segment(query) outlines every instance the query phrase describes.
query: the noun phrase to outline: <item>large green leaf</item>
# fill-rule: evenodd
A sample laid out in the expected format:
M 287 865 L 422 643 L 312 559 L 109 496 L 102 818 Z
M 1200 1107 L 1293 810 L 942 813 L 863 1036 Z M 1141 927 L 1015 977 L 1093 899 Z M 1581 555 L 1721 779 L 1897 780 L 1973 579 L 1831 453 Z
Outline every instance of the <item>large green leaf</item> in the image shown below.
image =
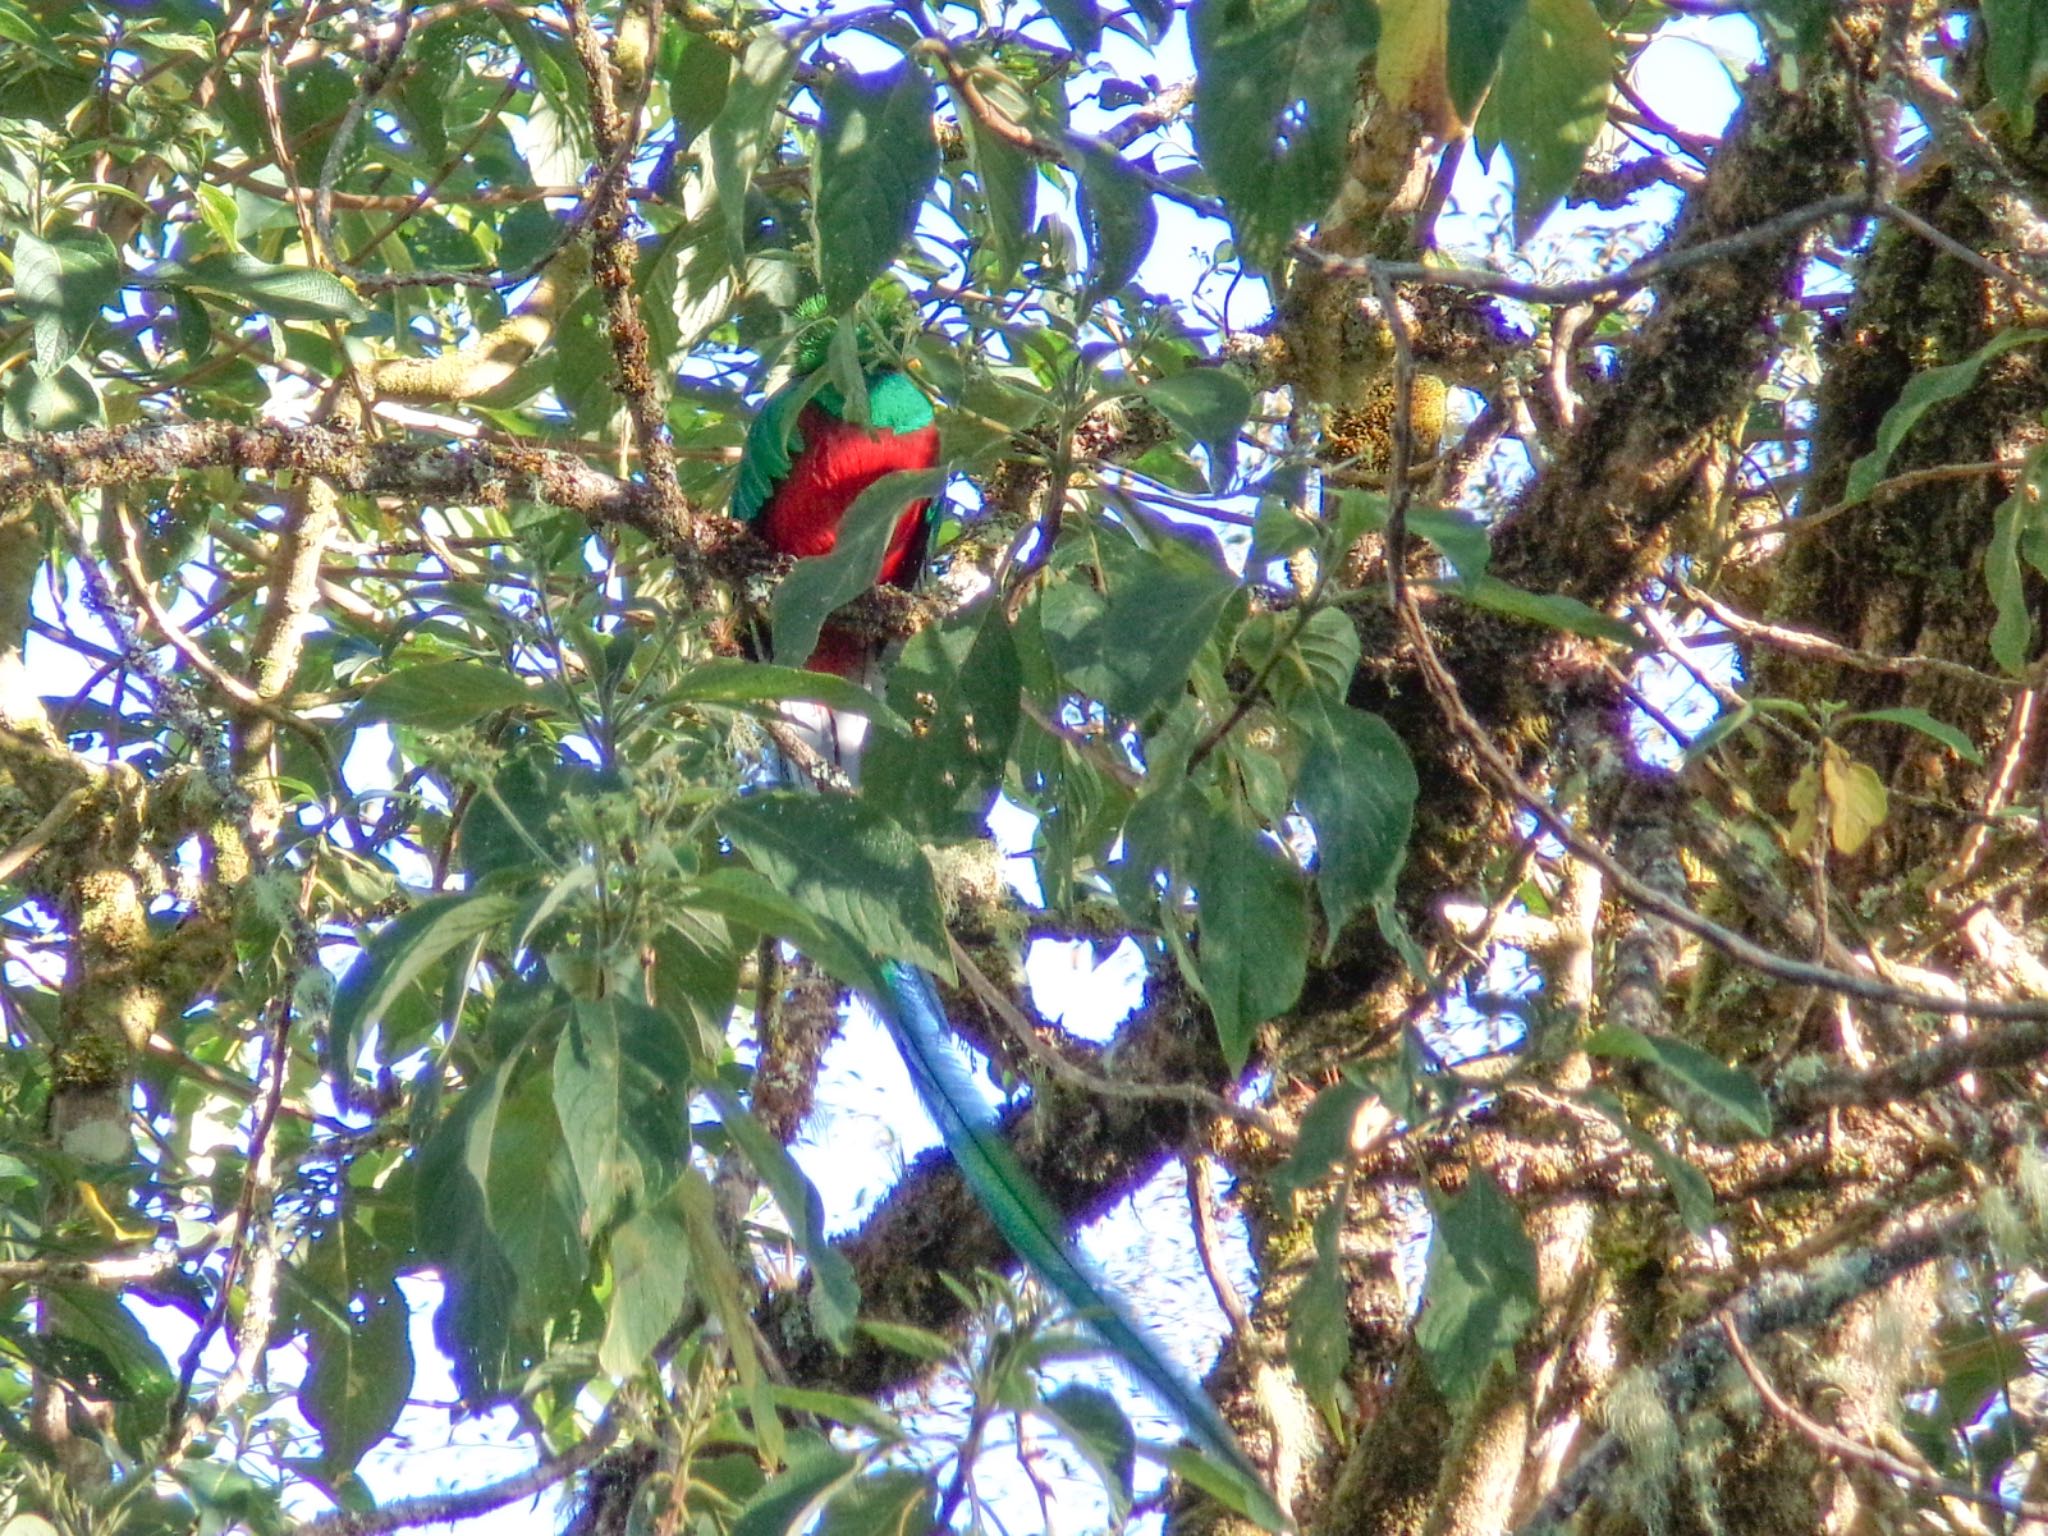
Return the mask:
M 801 909 L 831 923 L 879 957 L 896 957 L 949 976 L 953 972 L 932 872 L 919 846 L 902 827 L 857 800 L 785 792 L 753 796 L 719 811 L 719 827 L 748 862 Z
M 323 1472 L 332 1479 L 349 1471 L 391 1430 L 411 1393 L 414 1371 L 407 1304 L 393 1281 L 379 1289 L 357 1293 L 352 1311 L 337 1320 L 317 1313 L 309 1325 L 309 1365 L 297 1393 L 300 1409 L 321 1436 Z
M 459 948 L 472 943 L 512 917 L 520 905 L 518 897 L 504 892 L 481 891 L 426 900 L 389 922 L 369 943 L 344 975 L 336 994 L 328 1031 L 327 1052 L 330 1070 L 344 1076 L 350 1069 L 360 1036 L 377 1025 L 397 999 L 435 964 Z
M 434 1335 L 465 1397 L 489 1396 L 523 1360 L 518 1332 L 506 1323 L 516 1314 L 520 1277 L 492 1231 L 483 1186 L 472 1166 L 472 1134 L 480 1111 L 488 1111 L 496 1097 L 474 1092 L 466 1095 L 420 1148 L 415 1173 L 416 1224 L 422 1254 L 437 1266 L 444 1293 L 435 1316 Z
M 1194 873 L 1200 918 L 1199 980 L 1213 1015 L 1225 1059 L 1234 1072 L 1246 1064 L 1255 1027 L 1292 1007 L 1304 982 L 1308 949 L 1308 920 L 1302 884 L 1293 867 L 1262 836 L 1227 816 L 1219 816 L 1212 824 L 1205 855 Z
M 1478 143 L 1489 156 L 1498 144 L 1505 144 L 1515 169 L 1515 217 L 1518 234 L 1525 239 L 1571 187 L 1605 122 L 1613 64 L 1607 29 L 1592 0 L 1528 0 L 1505 46 L 1510 65 L 1499 73 L 1478 127 Z
M 1498 74 L 1503 55 L 1514 59 L 1518 70 L 1524 61 L 1512 51 L 1511 37 L 1527 9 L 1530 0 L 1449 0 L 1445 30 L 1445 83 L 1452 107 L 1461 120 L 1469 121 Z
M 1377 10 L 1356 0 L 1205 0 L 1191 10 L 1192 40 L 1197 69 L 1194 133 L 1202 161 L 1225 199 L 1240 248 L 1254 266 L 1272 271 L 1300 229 L 1320 217 L 1341 186 L 1350 120 L 1357 100 L 1359 67 L 1379 39 Z
M 815 1536 L 929 1536 L 933 1532 L 939 1497 L 930 1475 L 906 1468 L 890 1468 L 858 1479 L 834 1493 L 815 1529 Z
M 1982 0 L 1980 11 L 1987 35 L 1984 57 L 1985 79 L 2013 122 L 2018 140 L 2032 136 L 2037 99 L 2048 84 L 2048 11 L 2035 0 Z
M 687 894 L 688 909 L 709 913 L 755 931 L 788 942 L 840 982 L 875 1000 L 886 992 L 876 960 L 833 923 L 823 921 L 752 869 L 719 869 L 693 883 Z
M 1340 705 L 1303 711 L 1311 743 L 1297 778 L 1296 794 L 1315 831 L 1317 844 L 1315 880 L 1327 927 L 1326 948 L 1334 943 L 1353 914 L 1389 891 L 1405 857 L 1419 786 L 1411 759 L 1399 736 L 1380 717 Z
M 769 1480 L 745 1506 L 731 1527 L 732 1536 L 792 1536 L 804 1528 L 831 1493 L 852 1481 L 861 1463 L 852 1455 L 821 1443 L 793 1454 L 784 1470 Z
M 764 705 L 795 701 L 814 702 L 901 728 L 904 722 L 870 691 L 832 674 L 733 658 L 713 658 L 697 664 L 686 672 L 669 695 L 672 701 L 740 705 Z
M 847 311 L 894 258 L 912 231 L 919 209 L 940 168 L 940 153 L 932 125 L 937 96 L 929 75 L 906 58 L 888 69 L 868 76 L 844 67 L 832 70 L 815 89 L 824 111 L 814 163 L 817 269 L 826 299 L 834 311 Z
M 1539 1308 L 1537 1254 L 1516 1210 L 1489 1174 L 1475 1169 L 1461 1195 L 1439 1203 L 1426 1266 L 1423 1310 L 1415 1332 L 1417 1343 L 1441 1392 L 1456 1405 L 1471 1401 L 1494 1362 L 1507 1357 L 1537 1314 Z
M 724 104 L 706 132 L 705 174 L 709 184 L 707 205 L 719 214 L 726 265 L 737 269 L 744 261 L 750 184 L 757 168 L 773 151 L 783 131 L 781 113 L 796 60 L 793 50 L 772 29 L 755 33 L 741 54 L 729 83 Z
M 1642 1032 L 1609 1020 L 1587 1038 L 1586 1049 L 1595 1055 L 1650 1063 L 1751 1135 L 1765 1138 L 1771 1134 L 1772 1118 L 1769 1103 L 1753 1077 L 1687 1042 Z
M 1084 143 L 1076 144 L 1071 159 L 1080 176 L 1079 216 L 1090 256 L 1089 280 L 1083 303 L 1091 304 L 1122 289 L 1130 281 L 1149 251 L 1157 229 L 1158 216 L 1152 192 L 1112 150 Z
M 688 1226 L 677 1196 L 672 1193 L 641 1208 L 616 1227 L 609 1238 L 613 1286 L 607 1303 L 605 1329 L 597 1354 L 600 1367 L 615 1377 L 630 1377 L 644 1368 L 654 1349 L 680 1315 L 688 1297 Z
M 957 110 L 986 221 L 986 243 L 993 281 L 1006 284 L 1014 279 L 1037 215 L 1038 164 L 1025 150 L 986 126 L 969 106 L 962 105 Z M 1013 122 L 1025 123 L 1032 115 L 1031 99 L 1016 83 L 1001 75 L 982 83 L 983 97 Z
M 1196 546 L 1175 543 L 1147 552 L 1105 531 L 1101 540 L 1101 567 L 1107 591 L 1099 594 L 1087 581 L 1066 581 L 1049 586 L 1040 606 L 1046 645 L 1064 684 L 1096 700 L 1117 715 L 1140 716 L 1183 686 L 1197 654 L 1212 634 L 1239 586 L 1229 571 Z
M 1327 1415 L 1334 1411 L 1336 1389 L 1351 1358 L 1351 1336 L 1347 1305 L 1348 1289 L 1342 1267 L 1341 1242 L 1347 1203 L 1341 1198 L 1331 1198 L 1314 1222 L 1315 1256 L 1308 1273 L 1290 1300 L 1287 1331 L 1287 1357 L 1305 1394 Z
M 2014 492 L 1995 509 L 1991 534 L 1985 556 L 1985 577 L 1996 615 L 1989 639 L 1990 653 L 1999 666 L 2015 676 L 2025 673 L 2032 644 L 2034 626 L 2025 591 L 2025 569 L 2028 565 L 2048 576 L 2048 508 L 2042 499 L 2048 492 L 2048 451 L 2037 450 L 2030 456 Z
M 1212 490 L 1227 489 L 1236 473 L 1238 438 L 1253 403 L 1250 388 L 1233 373 L 1220 369 L 1196 369 L 1169 377 L 1147 387 L 1142 396 L 1208 452 L 1210 459 L 1209 477 Z
M 554 1102 L 582 1194 L 589 1229 L 602 1230 L 626 1207 L 656 1199 L 674 1183 L 689 1156 L 688 1114 L 689 1046 L 681 1030 L 669 1016 L 631 998 L 615 994 L 602 999 L 578 1001 L 555 1051 Z
M 834 549 L 826 555 L 800 560 L 775 592 L 772 608 L 773 643 L 776 655 L 791 663 L 808 658 L 816 645 L 818 633 L 831 612 L 874 587 L 895 525 L 909 504 L 938 496 L 949 473 L 944 467 L 927 470 L 895 472 L 881 477 L 861 492 L 848 509 L 840 525 Z
M 120 258 L 111 241 L 98 230 L 69 230 L 47 241 L 24 230 L 18 235 L 14 251 L 15 301 L 32 322 L 35 372 L 48 379 L 73 358 L 101 309 L 114 300 L 121 286 Z
M 105 414 L 100 393 L 89 373 L 74 360 L 47 377 L 33 367 L 16 369 L 7 381 L 4 399 L 4 418 L 0 418 L 0 435 L 18 439 L 34 433 L 66 431 L 100 424 Z
M 346 286 L 331 273 L 311 267 L 277 265 L 240 251 L 208 255 L 191 262 L 163 262 L 131 280 L 133 286 L 156 288 L 187 288 L 221 298 L 273 319 L 347 323 L 364 321 L 370 313 Z
M 1113 1517 L 1120 1520 L 1127 1514 L 1134 1494 L 1136 1435 L 1116 1396 L 1100 1388 L 1083 1383 L 1069 1383 L 1041 1399 L 1036 1412 L 1051 1421 L 1075 1450 L 1094 1467 L 1109 1498 Z
M 500 711 L 538 703 L 540 692 L 514 671 L 469 660 L 451 659 L 408 664 L 379 679 L 361 698 L 350 715 L 353 724 L 383 721 L 429 729 L 455 729 Z
M 935 838 L 977 837 L 1000 785 L 1021 716 L 1022 670 L 1002 603 L 990 602 L 912 637 L 888 676 L 891 701 L 909 724 L 903 731 L 876 730 L 867 741 L 862 794 L 918 835 Z

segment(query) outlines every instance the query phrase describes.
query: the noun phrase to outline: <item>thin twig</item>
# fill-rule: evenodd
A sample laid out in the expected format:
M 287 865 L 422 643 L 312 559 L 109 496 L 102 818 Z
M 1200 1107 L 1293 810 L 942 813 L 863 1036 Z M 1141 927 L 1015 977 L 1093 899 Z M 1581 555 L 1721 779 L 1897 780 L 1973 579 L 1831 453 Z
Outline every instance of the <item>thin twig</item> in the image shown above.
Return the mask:
M 1137 1083 L 1117 1081 L 1086 1071 L 1040 1040 L 1037 1031 L 978 965 L 970 953 L 948 934 L 949 950 L 957 968 L 977 997 L 990 1008 L 1035 1064 L 1069 1087 L 1096 1096 L 1133 1101 L 1182 1103 L 1205 1114 L 1254 1127 L 1281 1145 L 1290 1145 L 1295 1137 L 1272 1116 L 1254 1107 L 1241 1105 L 1192 1083 Z
M 1878 1447 L 1849 1436 L 1811 1417 L 1781 1394 L 1758 1366 L 1743 1340 L 1734 1318 L 1724 1312 L 1717 1318 L 1731 1354 L 1768 1409 L 1824 1453 L 1850 1464 L 1865 1467 L 1937 1497 L 1958 1499 L 2027 1520 L 2048 1519 L 2048 1504 L 2007 1497 L 1999 1493 L 1950 1479 L 1910 1463 Z

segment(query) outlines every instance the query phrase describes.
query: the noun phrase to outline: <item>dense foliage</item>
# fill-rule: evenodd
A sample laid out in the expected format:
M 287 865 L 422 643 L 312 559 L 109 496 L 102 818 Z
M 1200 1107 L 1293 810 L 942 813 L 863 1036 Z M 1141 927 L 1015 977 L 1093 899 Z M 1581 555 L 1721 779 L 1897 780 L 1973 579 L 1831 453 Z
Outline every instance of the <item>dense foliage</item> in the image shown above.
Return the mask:
M 0 1532 L 371 1532 L 481 1515 L 562 1484 L 575 1530 L 756 1535 L 1099 1525 L 1334 1532 L 2026 1530 L 2048 1517 L 2039 1334 L 2048 1326 L 2042 728 L 2048 306 L 2048 17 L 2034 0 L 1146 0 L 742 8 L 698 0 L 0 1 Z M 840 1234 L 798 1161 L 832 1045 L 895 962 L 928 968 L 1003 1110 L 990 1149 L 1076 1230 L 1169 1170 L 1228 1337 L 1205 1382 L 1258 1471 L 1133 1431 L 1128 1400 L 1064 1369 L 1105 1337 L 1039 1292 L 947 1153 L 903 1166 L 858 1228 Z M 831 555 L 791 564 L 725 515 L 748 422 L 802 349 L 856 413 L 878 348 L 938 405 L 944 464 L 863 494 Z M 497 1409 L 532 1469 L 472 1491 L 379 1500 L 363 1474 L 416 1396 L 419 1305 L 467 1410 Z M 1058 1027 L 1024 978 L 1035 943 L 1135 944 L 1145 985 L 1104 1045 Z M 882 693 L 797 668 L 827 617 L 896 649 Z M 944 496 L 925 589 L 870 591 L 899 510 Z M 793 705 L 867 717 L 859 784 L 804 756 Z M 1006 880 L 984 826 L 1000 795 L 1031 825 L 1028 878 Z M 1732 49 L 1737 111 L 1719 132 L 1687 119 L 1725 65 L 1684 34 Z

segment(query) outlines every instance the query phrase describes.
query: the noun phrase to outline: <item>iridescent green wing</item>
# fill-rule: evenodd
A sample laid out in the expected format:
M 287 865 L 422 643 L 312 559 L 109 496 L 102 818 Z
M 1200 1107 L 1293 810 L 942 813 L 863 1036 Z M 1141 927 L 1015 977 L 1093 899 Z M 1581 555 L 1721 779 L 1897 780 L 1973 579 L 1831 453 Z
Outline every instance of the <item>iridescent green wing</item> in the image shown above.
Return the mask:
M 731 505 L 731 516 L 742 522 L 752 522 L 760 515 L 791 468 L 794 458 L 805 446 L 796 425 L 803 405 L 814 392 L 809 379 L 799 377 L 770 396 L 751 425 L 744 446 Z

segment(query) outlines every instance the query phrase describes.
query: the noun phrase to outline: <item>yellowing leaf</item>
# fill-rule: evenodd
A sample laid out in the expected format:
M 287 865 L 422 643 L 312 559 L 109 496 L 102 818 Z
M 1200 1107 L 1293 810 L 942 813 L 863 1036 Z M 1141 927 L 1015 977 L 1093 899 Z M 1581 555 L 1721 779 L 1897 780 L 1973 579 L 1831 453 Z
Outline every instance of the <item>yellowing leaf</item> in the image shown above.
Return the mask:
M 1829 806 L 1831 841 L 1836 851 L 1846 855 L 1856 853 L 1884 821 L 1888 812 L 1888 793 L 1875 769 L 1854 759 L 1833 742 L 1825 743 L 1819 778 Z
M 1447 75 L 1449 0 L 1384 0 L 1380 8 L 1381 30 L 1377 58 L 1377 76 L 1380 89 L 1396 109 L 1412 111 L 1429 131 L 1444 138 L 1462 127 L 1451 101 Z

